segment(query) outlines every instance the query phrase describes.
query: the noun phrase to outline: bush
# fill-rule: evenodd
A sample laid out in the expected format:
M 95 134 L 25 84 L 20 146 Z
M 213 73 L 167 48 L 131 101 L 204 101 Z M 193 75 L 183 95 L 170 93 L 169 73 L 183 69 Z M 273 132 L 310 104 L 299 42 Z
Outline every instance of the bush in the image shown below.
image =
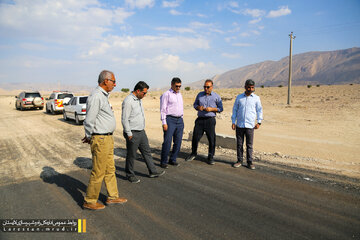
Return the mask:
M 283 85 L 278 85 L 279 88 L 283 87 Z
M 188 91 L 190 90 L 190 87 L 185 87 L 185 90 Z
M 261 88 L 264 88 L 264 85 L 261 85 Z
M 311 88 L 313 86 L 311 85 L 307 85 L 308 88 Z
M 319 83 L 317 86 L 316 84 L 316 87 L 320 87 Z
M 122 88 L 121 91 L 127 93 L 125 92 L 129 92 L 129 89 L 127 88 Z

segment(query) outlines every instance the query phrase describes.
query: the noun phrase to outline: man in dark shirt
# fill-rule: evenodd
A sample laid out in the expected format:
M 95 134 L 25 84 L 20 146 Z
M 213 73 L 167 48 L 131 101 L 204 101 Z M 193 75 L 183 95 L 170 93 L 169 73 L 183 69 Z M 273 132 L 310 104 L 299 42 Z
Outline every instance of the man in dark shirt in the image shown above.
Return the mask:
M 193 133 L 192 144 L 192 153 L 184 160 L 188 161 L 192 161 L 196 157 L 197 153 L 198 143 L 205 132 L 209 142 L 208 159 L 208 164 L 213 165 L 215 164 L 213 157 L 214 157 L 215 150 L 216 136 L 215 129 L 216 121 L 215 117 L 217 112 L 223 112 L 223 107 L 221 97 L 213 91 L 213 81 L 209 79 L 205 81 L 204 87 L 204 91 L 200 92 L 197 96 L 194 103 L 194 107 L 198 112 L 198 117 L 195 122 Z

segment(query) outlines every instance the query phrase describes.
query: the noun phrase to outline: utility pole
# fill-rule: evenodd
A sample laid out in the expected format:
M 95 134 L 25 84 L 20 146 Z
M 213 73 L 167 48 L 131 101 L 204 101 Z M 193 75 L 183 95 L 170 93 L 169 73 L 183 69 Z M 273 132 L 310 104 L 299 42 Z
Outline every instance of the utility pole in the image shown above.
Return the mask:
M 290 105 L 291 101 L 291 85 L 292 69 L 292 40 L 296 38 L 296 36 L 293 36 L 293 32 L 292 31 L 290 35 L 289 33 L 290 41 L 290 45 L 289 62 L 289 72 L 288 89 L 288 95 L 287 104 Z

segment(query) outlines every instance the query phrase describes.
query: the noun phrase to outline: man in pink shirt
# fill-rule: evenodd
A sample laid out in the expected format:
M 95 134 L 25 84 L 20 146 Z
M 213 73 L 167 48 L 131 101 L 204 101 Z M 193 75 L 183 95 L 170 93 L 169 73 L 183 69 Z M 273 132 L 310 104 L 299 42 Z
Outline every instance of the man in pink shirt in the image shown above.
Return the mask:
M 180 150 L 182 139 L 184 126 L 183 117 L 183 100 L 182 96 L 180 92 L 181 84 L 181 80 L 176 77 L 171 80 L 171 88 L 163 94 L 160 98 L 160 108 L 161 118 L 164 135 L 164 141 L 162 145 L 161 160 L 161 168 L 168 168 L 168 164 L 175 166 L 180 166 L 176 161 L 177 156 Z M 172 151 L 168 161 L 168 157 L 171 147 L 172 139 L 174 143 Z

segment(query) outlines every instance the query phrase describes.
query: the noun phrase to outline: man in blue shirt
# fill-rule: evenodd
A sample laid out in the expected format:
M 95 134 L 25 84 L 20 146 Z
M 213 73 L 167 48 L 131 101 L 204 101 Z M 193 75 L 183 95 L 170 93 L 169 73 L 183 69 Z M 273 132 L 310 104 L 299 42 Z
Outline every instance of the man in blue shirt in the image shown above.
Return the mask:
M 195 122 L 193 133 L 192 144 L 192 153 L 184 160 L 191 161 L 196 157 L 197 153 L 198 143 L 205 132 L 209 142 L 208 159 L 208 164 L 212 165 L 216 164 L 213 159 L 215 151 L 216 134 L 215 131 L 216 120 L 215 118 L 217 112 L 222 112 L 223 108 L 222 101 L 220 96 L 214 92 L 212 92 L 213 88 L 213 81 L 209 79 L 205 81 L 204 87 L 204 91 L 200 92 L 197 96 L 193 105 L 198 112 L 198 117 Z
M 237 162 L 232 166 L 236 168 L 241 166 L 243 162 L 243 149 L 244 137 L 246 137 L 246 151 L 247 167 L 252 170 L 256 169 L 252 162 L 253 160 L 252 155 L 253 151 L 253 147 L 254 129 L 258 129 L 260 127 L 263 116 L 262 107 L 260 97 L 253 93 L 255 90 L 255 82 L 249 78 L 245 83 L 245 92 L 237 96 L 237 97 L 234 103 L 232 117 L 232 129 L 235 130 L 236 128 L 237 150 Z M 257 116 L 257 124 L 254 123 Z

